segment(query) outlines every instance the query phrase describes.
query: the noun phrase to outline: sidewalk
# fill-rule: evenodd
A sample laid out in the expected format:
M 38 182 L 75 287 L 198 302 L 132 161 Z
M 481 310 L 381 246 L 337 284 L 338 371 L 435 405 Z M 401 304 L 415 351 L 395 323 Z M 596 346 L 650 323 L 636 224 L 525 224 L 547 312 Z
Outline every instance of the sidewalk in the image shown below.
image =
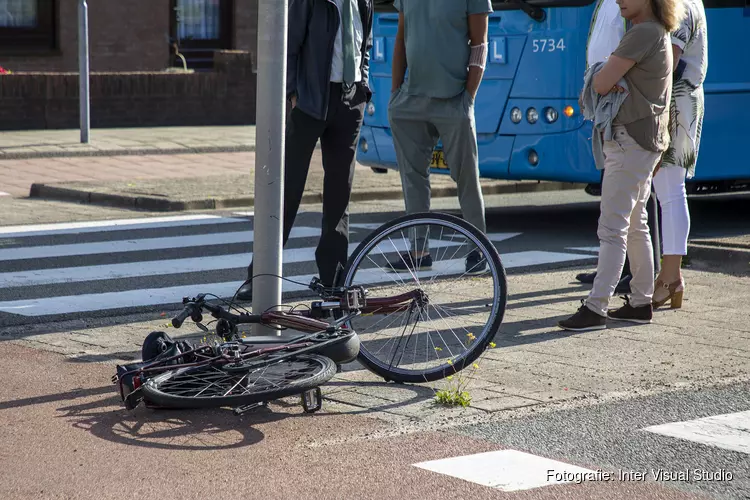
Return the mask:
M 605 400 L 629 398 L 643 395 L 698 388 L 750 380 L 750 330 L 745 309 L 736 305 L 750 303 L 749 272 L 740 277 L 700 270 L 703 264 L 684 271 L 688 288 L 682 310 L 658 309 L 652 324 L 640 325 L 611 322 L 606 330 L 581 333 L 565 332 L 556 327 L 557 321 L 572 314 L 590 288 L 576 283 L 573 270 L 508 275 L 509 299 L 502 325 L 495 339 L 497 347 L 487 352 L 468 387 L 473 402 L 466 408 L 448 408 L 434 404 L 434 390 L 450 386 L 450 380 L 414 385 L 388 384 L 356 363 L 350 364 L 324 388 L 324 413 L 366 415 L 395 424 L 397 431 L 414 431 L 468 424 L 475 419 L 501 418 L 558 408 L 591 405 Z M 113 373 L 113 363 L 139 359 L 141 342 L 150 331 L 166 329 L 170 336 L 196 339 L 207 335 L 187 321 L 179 331 L 168 326 L 172 311 L 143 317 L 94 319 L 8 328 L 1 338 L 19 346 L 59 353 L 74 365 L 82 365 L 102 373 L 102 381 Z M 63 384 L 59 391 L 70 389 Z
M 80 145 L 78 130 L 0 132 L 0 192 L 12 196 L 50 199 L 145 210 L 164 211 L 211 209 L 254 205 L 255 126 L 233 127 L 177 127 L 92 130 L 90 145 Z M 401 183 L 396 171 L 378 175 L 369 168 L 359 165 L 355 177 L 351 201 L 364 201 L 402 198 Z M 483 180 L 482 184 L 485 195 L 582 188 L 579 184 L 555 182 Z M 314 152 L 303 203 L 321 202 L 323 188 L 323 173 L 320 149 Z M 446 175 L 434 175 L 432 179 L 432 197 L 457 196 L 456 184 Z
M 166 154 L 255 151 L 255 126 L 212 126 L 206 127 L 116 128 L 108 129 L 91 129 L 89 144 L 81 144 L 79 130 L 0 131 L 0 159 L 22 159 L 54 157 Z

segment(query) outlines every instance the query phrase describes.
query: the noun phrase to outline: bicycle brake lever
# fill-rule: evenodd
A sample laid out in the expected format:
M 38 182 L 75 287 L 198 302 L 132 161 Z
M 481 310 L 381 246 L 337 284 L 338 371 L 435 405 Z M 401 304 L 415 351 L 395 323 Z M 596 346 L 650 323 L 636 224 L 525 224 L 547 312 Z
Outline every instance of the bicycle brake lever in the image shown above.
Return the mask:
M 209 329 L 204 325 L 200 322 L 199 322 L 194 323 L 198 326 L 198 328 L 204 332 L 209 332 Z

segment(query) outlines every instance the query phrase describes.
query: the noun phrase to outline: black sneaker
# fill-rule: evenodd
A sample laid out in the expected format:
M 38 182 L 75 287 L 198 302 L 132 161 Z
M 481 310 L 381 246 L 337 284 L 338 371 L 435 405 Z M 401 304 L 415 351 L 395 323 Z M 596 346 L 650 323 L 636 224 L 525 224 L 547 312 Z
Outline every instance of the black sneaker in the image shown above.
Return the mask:
M 606 329 L 607 318 L 596 313 L 587 307 L 582 299 L 582 305 L 574 315 L 567 319 L 558 322 L 558 326 L 564 330 L 575 331 L 585 331 Z
M 593 284 L 594 281 L 597 273 L 596 272 L 592 272 L 590 273 L 581 273 L 577 275 L 576 276 L 576 280 L 582 283 L 589 284 Z
M 466 258 L 465 265 L 465 273 L 468 275 L 478 275 L 486 272 L 488 267 L 486 259 L 478 250 L 474 250 L 470 252 Z
M 630 283 L 633 277 L 629 274 L 626 274 L 621 278 L 616 287 L 615 292 L 617 294 L 630 294 L 631 292 Z
M 618 309 L 608 311 L 608 318 L 613 320 L 643 324 L 651 323 L 653 315 L 653 308 L 651 303 L 642 306 L 634 307 L 630 305 L 629 295 L 622 298 L 626 301 L 625 305 Z
M 389 262 L 389 266 L 395 271 L 418 270 L 430 270 L 433 264 L 432 257 L 428 254 L 415 259 L 410 252 L 405 252 L 401 254 L 399 258 L 393 261 Z
M 236 295 L 236 300 L 242 301 L 244 302 L 248 302 L 252 301 L 252 281 L 249 281 L 240 288 Z

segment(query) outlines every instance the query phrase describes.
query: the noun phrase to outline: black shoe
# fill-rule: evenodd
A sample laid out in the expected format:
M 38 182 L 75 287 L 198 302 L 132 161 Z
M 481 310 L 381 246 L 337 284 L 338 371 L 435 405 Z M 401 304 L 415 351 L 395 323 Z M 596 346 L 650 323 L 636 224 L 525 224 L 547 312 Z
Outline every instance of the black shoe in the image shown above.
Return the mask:
M 596 313 L 586 306 L 582 299 L 582 305 L 574 315 L 567 319 L 558 322 L 558 326 L 564 330 L 575 331 L 585 331 L 606 329 L 607 318 Z
M 653 315 L 653 308 L 651 303 L 642 306 L 634 307 L 630 305 L 630 301 L 628 296 L 623 297 L 627 304 L 618 309 L 608 311 L 608 318 L 618 321 L 622 321 L 643 324 L 651 323 Z
M 584 189 L 584 191 L 588 194 L 594 196 L 601 196 L 602 185 L 600 184 L 593 184 L 589 183 Z
M 393 261 L 389 262 L 389 266 L 395 271 L 420 270 L 430 270 L 432 267 L 432 257 L 428 254 L 415 259 L 410 252 L 405 252 L 401 254 L 399 258 Z
M 240 288 L 235 298 L 240 301 L 247 302 L 252 301 L 252 281 L 249 281 Z
M 581 273 L 576 276 L 576 280 L 577 280 L 582 283 L 589 284 L 593 284 L 595 278 L 597 273 L 595 272 L 591 272 L 593 273 Z
M 465 268 L 465 273 L 468 275 L 478 275 L 482 274 L 486 272 L 488 267 L 486 259 L 478 250 L 474 250 L 466 257 Z
M 615 289 L 615 293 L 620 294 L 627 294 L 631 293 L 630 283 L 632 278 L 630 274 L 622 276 Z

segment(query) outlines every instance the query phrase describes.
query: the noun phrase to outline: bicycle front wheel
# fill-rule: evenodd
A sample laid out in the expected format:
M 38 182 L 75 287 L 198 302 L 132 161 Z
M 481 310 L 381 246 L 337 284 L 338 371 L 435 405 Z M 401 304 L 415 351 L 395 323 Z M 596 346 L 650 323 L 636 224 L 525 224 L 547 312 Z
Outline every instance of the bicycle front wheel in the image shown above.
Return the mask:
M 421 299 L 379 309 L 368 308 L 365 313 L 350 320 L 350 326 L 360 337 L 360 361 L 369 369 L 389 381 L 414 383 L 438 380 L 457 372 L 475 361 L 493 339 L 503 320 L 507 298 L 507 279 L 499 254 L 488 238 L 473 225 L 455 216 L 438 213 L 420 213 L 401 217 L 385 224 L 371 233 L 353 253 L 339 279 L 339 286 L 362 286 L 368 289 L 368 301 L 376 297 L 382 305 L 388 298 L 418 290 Z
M 202 408 L 235 407 L 269 401 L 303 393 L 329 381 L 336 374 L 336 367 L 332 360 L 326 357 L 313 354 L 296 356 L 252 370 L 225 370 L 220 366 L 211 365 L 183 368 L 160 374 L 146 381 L 143 386 L 144 399 L 158 407 L 188 409 Z

